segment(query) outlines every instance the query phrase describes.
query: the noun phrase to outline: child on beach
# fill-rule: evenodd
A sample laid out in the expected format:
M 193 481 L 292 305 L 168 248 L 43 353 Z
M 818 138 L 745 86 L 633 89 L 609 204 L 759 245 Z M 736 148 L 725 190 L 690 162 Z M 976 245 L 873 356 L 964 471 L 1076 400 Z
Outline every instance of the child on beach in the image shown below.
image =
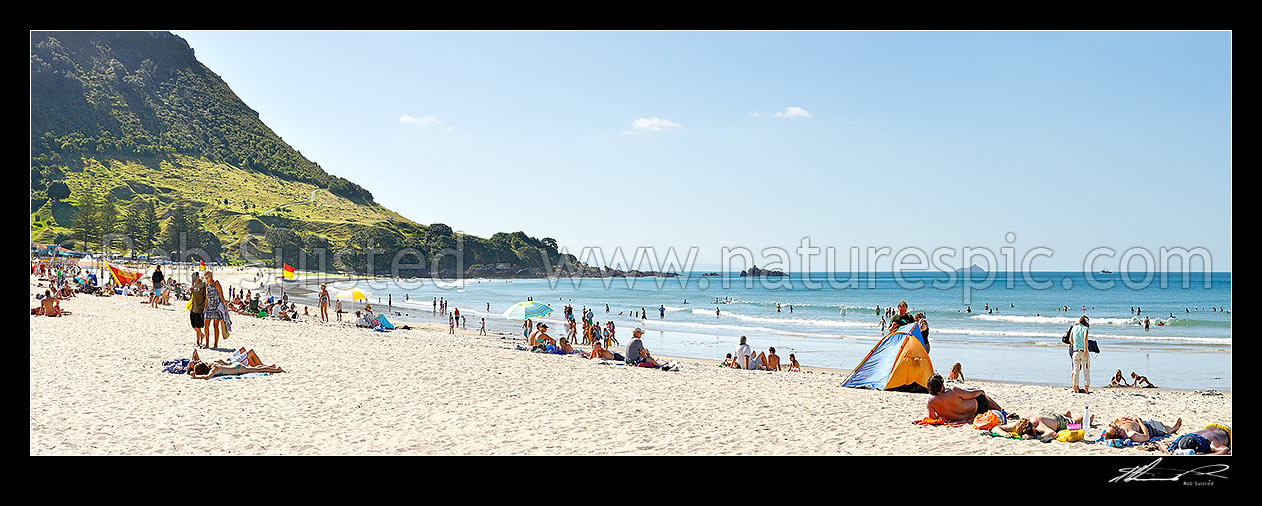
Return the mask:
M 790 364 L 788 368 L 788 372 L 800 372 L 800 366 L 795 357 L 793 353 L 789 355 Z

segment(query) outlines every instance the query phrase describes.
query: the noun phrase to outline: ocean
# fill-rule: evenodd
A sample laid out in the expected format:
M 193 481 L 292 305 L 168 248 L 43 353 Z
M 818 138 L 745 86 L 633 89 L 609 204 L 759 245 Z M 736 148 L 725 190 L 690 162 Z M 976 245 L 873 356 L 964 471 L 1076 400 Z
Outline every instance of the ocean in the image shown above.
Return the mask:
M 645 328 L 644 344 L 653 354 L 719 360 L 736 348 L 741 335 L 759 352 L 774 346 L 781 358 L 793 353 L 802 365 L 848 370 L 856 366 L 882 335 L 879 324 L 886 308 L 907 300 L 910 313 L 924 312 L 930 328 L 931 361 L 943 375 L 958 361 L 967 378 L 1060 385 L 1069 384 L 1070 356 L 1060 337 L 1084 313 L 1091 319 L 1090 338 L 1097 341 L 1102 352 L 1091 356 L 1092 387 L 1104 387 L 1117 369 L 1144 375 L 1161 388 L 1231 390 L 1231 273 L 1170 274 L 1164 282 L 1160 274 L 1145 283 L 1145 274 L 1060 272 L 995 274 L 989 286 L 974 278 L 967 287 L 958 280 L 950 287 L 945 273 L 892 274 L 792 273 L 786 278 L 747 278 L 730 272 L 715 276 L 690 275 L 671 278 L 471 279 L 456 281 L 345 281 L 333 283 L 330 293 L 354 286 L 370 293 L 375 308 L 389 303 L 401 321 L 447 321 L 432 314 L 432 299 L 442 297 L 468 317 L 468 329 L 476 329 L 480 318 L 486 318 L 488 330 L 521 334 L 521 322 L 506 320 L 500 314 L 510 305 L 530 297 L 555 309 L 548 318 L 554 338 L 564 334 L 562 307 L 593 308 L 597 322 L 614 321 L 618 339 L 624 347 L 634 326 Z M 307 292 L 297 300 L 314 304 L 314 297 Z M 641 308 L 648 314 L 643 319 L 630 316 Z M 1148 331 L 1141 325 L 1144 316 L 1151 318 Z

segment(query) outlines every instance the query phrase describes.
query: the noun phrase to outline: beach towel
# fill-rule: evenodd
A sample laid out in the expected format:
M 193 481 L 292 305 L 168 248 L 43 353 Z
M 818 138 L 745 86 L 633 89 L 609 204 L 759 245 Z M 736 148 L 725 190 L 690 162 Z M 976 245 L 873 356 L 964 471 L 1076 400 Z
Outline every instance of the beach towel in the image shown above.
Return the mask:
M 389 332 L 389 330 L 381 326 L 377 326 L 372 328 L 373 331 L 380 332 Z
M 221 301 L 219 307 L 219 311 L 222 316 L 225 328 L 225 330 L 229 335 L 231 332 L 232 324 L 230 314 L 225 304 Z M 191 308 L 191 299 L 190 301 L 190 310 Z
M 186 373 L 189 362 L 189 359 L 185 358 L 181 358 L 179 359 L 175 359 L 163 361 L 163 370 L 166 372 L 176 374 L 182 374 Z
M 262 372 L 253 372 L 237 375 L 216 376 L 216 377 L 210 379 L 213 380 L 242 379 L 251 377 L 255 377 L 270 376 L 272 373 Z
M 911 423 L 924 426 L 941 426 L 958 427 L 966 425 L 968 422 L 949 422 L 945 420 L 926 417 L 920 420 L 916 420 Z
M 384 314 L 379 315 L 377 319 L 383 328 L 391 330 L 395 329 L 395 326 L 386 318 Z
M 1140 445 L 1145 443 L 1136 443 L 1129 439 L 1105 439 L 1104 434 L 1102 434 L 1095 440 L 1096 444 L 1100 444 L 1116 448 L 1122 448 Z M 1150 438 L 1147 442 L 1153 442 L 1170 437 L 1172 434 L 1166 434 L 1164 435 Z
M 1019 436 L 1008 434 L 1004 435 L 996 434 L 990 431 L 983 431 L 979 433 L 984 436 L 988 436 L 998 438 L 1015 439 L 1020 440 L 1024 440 Z M 1038 439 L 1024 439 L 1031 441 L 1038 441 Z

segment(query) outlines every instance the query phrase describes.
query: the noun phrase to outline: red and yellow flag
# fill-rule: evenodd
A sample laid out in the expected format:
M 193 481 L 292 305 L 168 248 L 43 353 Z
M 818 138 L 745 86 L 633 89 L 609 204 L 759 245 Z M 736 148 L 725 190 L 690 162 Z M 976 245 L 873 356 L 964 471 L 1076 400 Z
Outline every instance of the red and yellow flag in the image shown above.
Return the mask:
M 205 271 L 205 264 L 204 260 L 201 260 L 200 263 L 200 269 L 201 271 Z
M 105 263 L 115 281 L 120 286 L 125 286 L 135 282 L 143 276 L 143 272 L 133 271 L 118 268 L 107 262 Z
M 295 279 L 295 271 L 293 267 L 288 264 L 284 264 L 283 270 L 283 274 L 284 278 L 289 279 Z

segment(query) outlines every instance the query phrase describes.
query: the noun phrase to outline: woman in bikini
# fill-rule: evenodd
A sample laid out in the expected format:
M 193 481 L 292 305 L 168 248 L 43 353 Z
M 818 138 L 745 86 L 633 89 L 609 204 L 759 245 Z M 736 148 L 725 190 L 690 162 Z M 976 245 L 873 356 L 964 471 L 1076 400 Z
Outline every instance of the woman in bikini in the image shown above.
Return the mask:
M 321 315 L 321 320 L 324 322 L 328 322 L 328 308 L 330 297 L 325 284 L 321 284 L 321 291 L 319 297 L 319 307 Z
M 194 365 L 191 364 L 190 376 L 195 379 L 208 379 L 219 376 L 239 375 L 256 372 L 279 373 L 286 372 L 274 364 L 270 366 L 251 366 L 240 363 L 234 362 L 227 364 L 223 364 L 216 362 L 198 362 Z

